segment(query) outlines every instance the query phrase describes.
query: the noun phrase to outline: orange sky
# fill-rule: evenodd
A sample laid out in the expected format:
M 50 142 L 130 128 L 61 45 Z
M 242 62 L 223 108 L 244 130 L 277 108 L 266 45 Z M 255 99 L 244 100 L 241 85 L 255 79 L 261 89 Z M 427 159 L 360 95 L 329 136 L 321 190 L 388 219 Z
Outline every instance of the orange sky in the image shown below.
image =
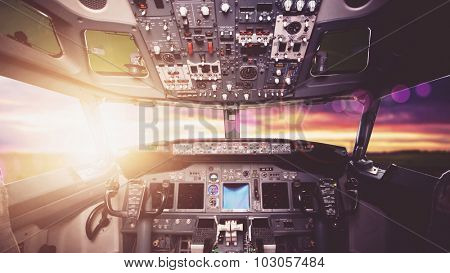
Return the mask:
M 78 153 L 84 157 L 94 150 L 84 114 L 77 99 L 71 98 L 33 86 L 0 77 L 0 125 L 2 129 L 0 136 L 0 151 L 7 152 L 21 151 Z M 324 105 L 280 107 L 273 107 L 262 110 L 247 110 L 241 112 L 241 136 L 250 138 L 261 137 L 303 139 L 344 146 L 351 152 L 361 116 L 361 109 L 357 102 L 335 102 Z M 369 152 L 391 151 L 416 149 L 425 150 L 450 150 L 450 128 L 447 90 L 448 86 L 437 88 L 433 86 L 433 92 L 426 96 L 418 95 L 411 89 L 408 102 L 396 103 L 388 97 L 383 101 L 369 148 Z M 206 110 L 168 109 L 163 107 L 145 108 L 146 118 L 140 123 L 149 127 L 145 132 L 146 142 L 186 138 L 212 138 L 223 137 L 222 111 Z M 108 134 L 108 144 L 114 151 L 139 144 L 139 106 L 104 103 L 101 109 L 106 130 Z

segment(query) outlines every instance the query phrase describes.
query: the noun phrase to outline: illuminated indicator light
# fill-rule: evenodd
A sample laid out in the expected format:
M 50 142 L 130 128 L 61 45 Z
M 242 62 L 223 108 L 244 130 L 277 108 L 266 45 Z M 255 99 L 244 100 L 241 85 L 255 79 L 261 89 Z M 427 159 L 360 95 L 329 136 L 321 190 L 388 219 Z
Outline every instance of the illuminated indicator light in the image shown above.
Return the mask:
M 211 41 L 209 41 L 208 44 L 208 53 L 211 54 L 212 54 L 214 50 L 213 46 L 213 42 Z
M 192 42 L 188 42 L 187 45 L 187 49 L 188 55 L 192 55 L 193 53 L 193 44 Z

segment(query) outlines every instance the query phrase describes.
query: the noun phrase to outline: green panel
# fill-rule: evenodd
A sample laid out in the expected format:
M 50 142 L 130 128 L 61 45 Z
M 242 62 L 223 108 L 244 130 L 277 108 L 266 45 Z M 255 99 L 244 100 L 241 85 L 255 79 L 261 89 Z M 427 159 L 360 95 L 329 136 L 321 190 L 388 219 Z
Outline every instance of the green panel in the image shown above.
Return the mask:
M 56 57 L 60 56 L 62 53 L 51 19 L 47 16 L 21 1 L 13 0 L 6 1 L 0 1 L 0 34 L 8 37 L 28 46 L 41 51 L 49 55 Z
M 147 71 L 136 44 L 132 35 L 128 33 L 87 30 L 85 34 L 88 50 L 88 56 L 91 69 L 96 72 L 105 75 L 120 75 L 143 76 L 147 75 Z M 138 68 L 138 73 L 130 73 L 130 66 Z
M 368 63 L 368 56 L 370 40 L 370 30 L 366 28 L 355 29 L 335 31 L 331 31 L 324 34 L 320 43 L 319 51 L 326 52 L 327 56 L 326 67 L 325 72 L 319 73 L 317 62 L 314 62 L 311 71 L 313 75 L 325 75 L 336 74 L 355 73 L 363 71 L 366 67 Z

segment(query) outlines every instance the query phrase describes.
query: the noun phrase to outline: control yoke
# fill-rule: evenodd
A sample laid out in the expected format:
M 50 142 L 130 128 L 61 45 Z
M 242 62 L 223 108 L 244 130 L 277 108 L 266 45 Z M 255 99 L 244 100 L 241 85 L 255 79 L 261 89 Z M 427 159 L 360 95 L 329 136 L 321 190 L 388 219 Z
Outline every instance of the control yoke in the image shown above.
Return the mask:
M 128 215 L 127 211 L 114 210 L 112 204 L 112 198 L 117 194 L 120 187 L 119 181 L 114 178 L 107 181 L 106 184 L 105 202 L 107 211 L 110 215 L 115 217 L 126 218 Z
M 159 195 L 160 195 L 161 200 L 161 204 L 157 209 L 156 211 L 148 211 L 144 210 L 142 215 L 153 218 L 162 214 L 166 206 L 168 194 L 169 183 L 164 182 L 163 184 L 162 182 L 162 190 L 159 190 L 155 192 Z M 144 202 L 144 205 L 146 202 L 147 198 Z

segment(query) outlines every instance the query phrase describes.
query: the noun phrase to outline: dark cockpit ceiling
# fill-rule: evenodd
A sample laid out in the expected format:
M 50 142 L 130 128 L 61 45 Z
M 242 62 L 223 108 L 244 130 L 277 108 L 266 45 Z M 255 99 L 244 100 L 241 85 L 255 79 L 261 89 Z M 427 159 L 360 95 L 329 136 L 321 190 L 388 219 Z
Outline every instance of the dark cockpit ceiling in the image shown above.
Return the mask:
M 424 2 L 420 1 L 357 0 L 259 1 L 145 1 L 50 1 L 24 1 L 31 7 L 47 15 L 51 20 L 62 51 L 61 56 L 49 56 L 31 48 L 17 38 L 2 37 L 1 59 L 7 64 L 1 66 L 1 74 L 36 85 L 81 97 L 94 95 L 105 99 L 156 102 L 200 103 L 207 106 L 230 104 L 258 104 L 296 100 L 325 101 L 368 94 L 373 98 L 385 95 L 396 85 L 408 86 L 442 77 L 448 73 L 446 63 L 432 61 L 448 57 L 446 41 L 441 36 L 446 16 L 439 16 L 448 10 L 448 1 L 436 0 Z M 123 45 L 123 36 L 130 38 L 136 51 L 129 55 L 129 63 L 116 64 L 114 59 L 107 59 L 112 55 L 120 55 L 128 45 Z M 17 6 L 2 0 L 3 9 L 17 10 Z M 115 68 L 113 73 L 105 68 L 105 64 Z

